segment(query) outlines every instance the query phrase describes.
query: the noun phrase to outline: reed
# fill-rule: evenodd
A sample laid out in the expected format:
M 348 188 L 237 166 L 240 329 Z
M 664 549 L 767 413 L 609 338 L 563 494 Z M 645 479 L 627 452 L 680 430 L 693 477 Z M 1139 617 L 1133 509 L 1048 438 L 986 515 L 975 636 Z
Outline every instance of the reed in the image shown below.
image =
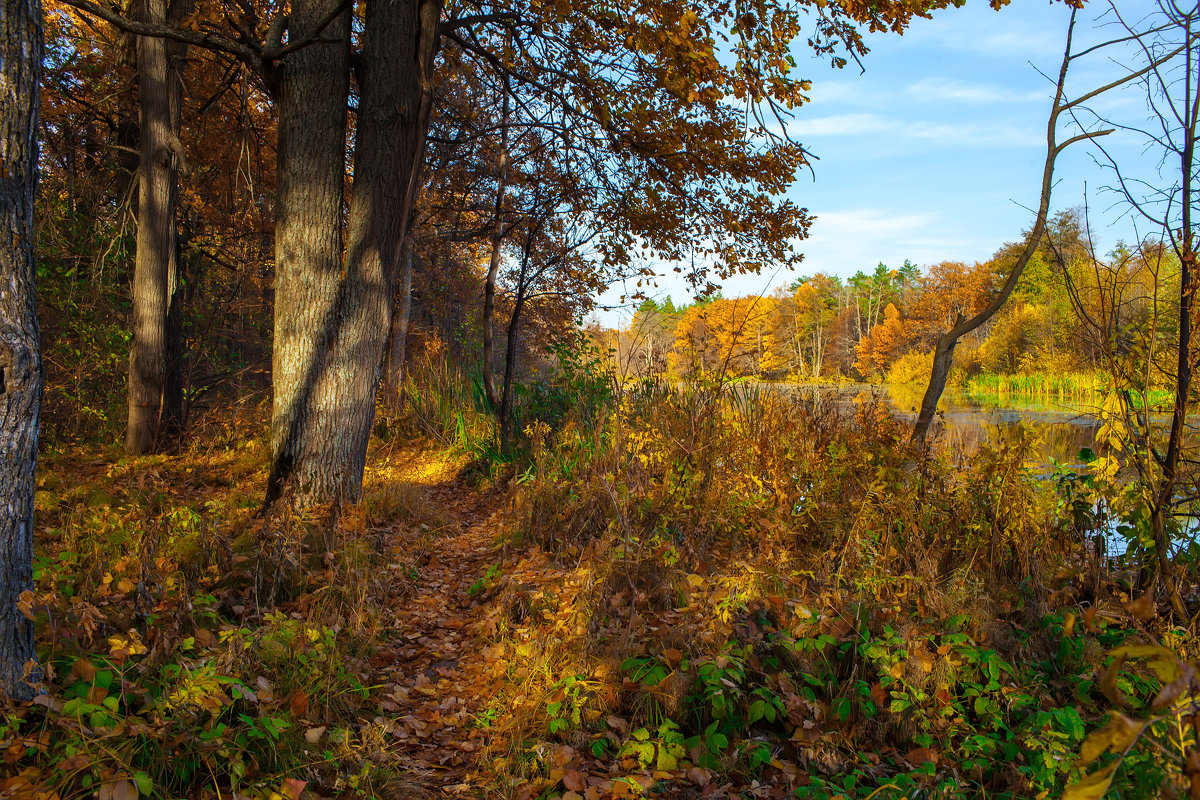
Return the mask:
M 991 373 L 984 373 L 971 377 L 967 382 L 967 391 L 974 393 L 981 393 L 1029 398 L 1043 398 L 1064 401 L 1085 402 L 1092 401 L 1105 390 L 1105 381 L 1099 372 L 1081 372 L 1053 373 L 1035 372 L 1003 375 Z

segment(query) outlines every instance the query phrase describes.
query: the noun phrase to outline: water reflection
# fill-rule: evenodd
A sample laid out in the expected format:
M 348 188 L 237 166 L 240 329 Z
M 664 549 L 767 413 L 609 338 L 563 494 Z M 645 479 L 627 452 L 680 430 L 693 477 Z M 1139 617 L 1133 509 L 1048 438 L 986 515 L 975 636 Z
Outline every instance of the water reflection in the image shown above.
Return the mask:
M 1013 396 L 949 390 L 943 396 L 936 419 L 930 430 L 931 440 L 949 452 L 970 456 L 978 452 L 983 443 L 995 445 L 1014 440 L 1023 433 L 1032 438 L 1032 456 L 1038 461 L 1076 462 L 1080 449 L 1094 446 L 1096 432 L 1100 424 L 1094 407 L 1050 399 L 1018 398 Z M 814 395 L 848 413 L 856 403 L 875 398 L 885 403 L 894 415 L 906 422 L 915 422 L 924 388 L 905 385 L 830 384 L 826 385 L 788 385 L 785 390 Z

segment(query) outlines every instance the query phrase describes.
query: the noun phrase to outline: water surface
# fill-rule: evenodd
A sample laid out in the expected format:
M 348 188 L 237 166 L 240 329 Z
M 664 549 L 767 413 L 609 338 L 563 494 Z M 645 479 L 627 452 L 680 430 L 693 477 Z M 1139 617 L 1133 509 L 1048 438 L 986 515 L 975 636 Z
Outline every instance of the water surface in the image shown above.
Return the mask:
M 1080 449 L 1094 446 L 1096 432 L 1100 425 L 1096 406 L 1050 398 L 1035 398 L 947 389 L 942 398 L 930 435 L 934 443 L 951 451 L 973 456 L 985 442 L 995 446 L 1014 439 L 1023 434 L 1033 438 L 1033 457 L 1039 461 L 1077 462 Z M 925 387 L 888 384 L 789 384 L 779 386 L 785 390 L 818 395 L 824 400 L 832 400 L 839 408 L 848 411 L 857 403 L 875 398 L 885 403 L 896 417 L 908 423 L 915 422 Z

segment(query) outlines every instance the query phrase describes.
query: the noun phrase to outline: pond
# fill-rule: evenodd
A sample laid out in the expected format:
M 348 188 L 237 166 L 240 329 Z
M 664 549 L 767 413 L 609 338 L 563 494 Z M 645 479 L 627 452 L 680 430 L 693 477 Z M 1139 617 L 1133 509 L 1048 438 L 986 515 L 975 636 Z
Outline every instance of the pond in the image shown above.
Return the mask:
M 994 444 L 1014 438 L 1023 430 L 1034 437 L 1033 455 L 1039 461 L 1077 462 L 1080 449 L 1093 446 L 1099 422 L 1095 407 L 1049 398 L 1034 398 L 947 389 L 939 405 L 939 411 L 930 431 L 932 441 L 949 451 L 972 455 L 987 441 Z M 777 388 L 804 393 L 814 393 L 848 411 L 855 403 L 875 398 L 885 403 L 896 417 L 906 422 L 915 422 L 925 387 L 889 384 L 776 384 Z

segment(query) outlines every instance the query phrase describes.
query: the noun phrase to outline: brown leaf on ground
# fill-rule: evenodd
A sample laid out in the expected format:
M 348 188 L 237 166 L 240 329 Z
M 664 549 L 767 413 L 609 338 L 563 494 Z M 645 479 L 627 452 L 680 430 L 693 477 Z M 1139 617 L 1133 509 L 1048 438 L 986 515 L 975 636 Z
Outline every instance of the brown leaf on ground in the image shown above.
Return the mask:
M 288 700 L 289 707 L 294 714 L 301 717 L 307 714 L 309 706 L 309 696 L 304 692 L 297 690 L 291 694 Z
M 1128 603 L 1124 604 L 1125 609 L 1130 616 L 1137 620 L 1145 622 L 1154 619 L 1157 615 L 1157 609 L 1152 587 L 1142 595 L 1137 599 Z

